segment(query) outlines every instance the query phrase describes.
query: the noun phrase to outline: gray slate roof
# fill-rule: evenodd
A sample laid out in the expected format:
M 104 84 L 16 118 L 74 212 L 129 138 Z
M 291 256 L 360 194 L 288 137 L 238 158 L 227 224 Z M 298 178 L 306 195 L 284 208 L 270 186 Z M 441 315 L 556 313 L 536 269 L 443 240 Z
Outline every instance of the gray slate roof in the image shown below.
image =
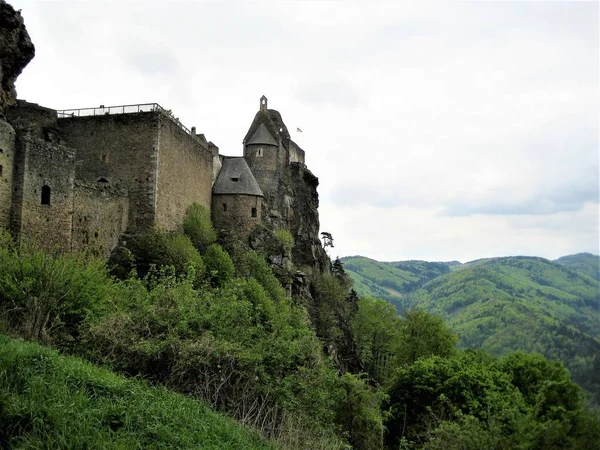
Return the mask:
M 250 139 L 245 144 L 264 144 L 277 146 L 278 144 L 277 140 L 273 136 L 268 130 L 264 123 L 260 123 L 260 124 Z
M 213 187 L 213 194 L 240 194 L 245 195 L 264 196 L 251 171 L 243 157 L 232 157 L 224 159 L 222 167 L 218 177 Z

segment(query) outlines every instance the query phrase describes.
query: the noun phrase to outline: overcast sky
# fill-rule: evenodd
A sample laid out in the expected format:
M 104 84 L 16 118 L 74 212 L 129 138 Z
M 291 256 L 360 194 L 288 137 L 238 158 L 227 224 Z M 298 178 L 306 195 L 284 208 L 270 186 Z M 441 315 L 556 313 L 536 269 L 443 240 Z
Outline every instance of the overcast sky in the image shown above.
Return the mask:
M 243 138 L 264 94 L 269 98 L 269 107 L 280 111 L 294 139 L 306 152 L 306 163 L 319 179 L 321 229 L 332 233 L 335 240 L 330 256 L 364 255 L 379 260 L 469 260 L 490 256 L 533 255 L 554 258 L 573 252 L 599 252 L 599 14 L 597 2 L 529 2 L 283 1 L 79 2 L 8 0 L 16 9 L 21 9 L 37 54 L 17 82 L 18 97 L 57 109 L 157 102 L 218 145 L 223 155 L 241 155 Z

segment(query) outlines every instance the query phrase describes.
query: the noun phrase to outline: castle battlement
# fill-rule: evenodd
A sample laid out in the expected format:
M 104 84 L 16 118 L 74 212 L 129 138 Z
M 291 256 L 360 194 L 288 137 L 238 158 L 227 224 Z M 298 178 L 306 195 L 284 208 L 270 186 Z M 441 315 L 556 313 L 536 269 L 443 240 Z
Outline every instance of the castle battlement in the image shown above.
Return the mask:
M 101 105 L 98 107 L 58 110 L 56 111 L 58 119 L 66 118 L 98 116 L 141 113 L 158 112 L 163 114 L 188 134 L 200 140 L 207 147 L 207 142 L 203 134 L 196 134 L 196 127 L 188 129 L 179 119 L 175 117 L 171 111 L 166 109 L 157 103 L 144 103 L 142 104 L 137 104 L 110 106 Z

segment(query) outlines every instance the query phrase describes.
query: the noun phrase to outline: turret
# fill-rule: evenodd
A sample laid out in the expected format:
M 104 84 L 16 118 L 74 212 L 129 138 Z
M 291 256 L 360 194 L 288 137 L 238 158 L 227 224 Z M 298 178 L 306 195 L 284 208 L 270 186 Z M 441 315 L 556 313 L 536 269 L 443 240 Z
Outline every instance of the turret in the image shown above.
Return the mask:
M 284 132 L 285 125 L 277 123 L 282 120 L 279 113 L 267 108 L 268 100 L 264 94 L 260 99 L 260 107 L 244 139 L 244 158 L 252 171 L 261 189 L 267 196 L 277 192 L 279 181 L 283 173 L 287 159 L 282 136 L 290 139 L 286 128 Z

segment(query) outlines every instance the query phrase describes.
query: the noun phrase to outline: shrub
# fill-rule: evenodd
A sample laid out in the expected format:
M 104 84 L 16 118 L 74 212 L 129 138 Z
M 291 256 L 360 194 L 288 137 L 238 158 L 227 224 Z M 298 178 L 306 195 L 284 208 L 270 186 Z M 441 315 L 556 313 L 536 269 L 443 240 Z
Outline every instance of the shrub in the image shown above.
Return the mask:
M 5 235 L 0 235 L 0 320 L 3 327 L 28 339 L 51 343 L 61 346 L 68 346 L 79 334 L 78 328 L 87 316 L 107 306 L 112 296 L 112 283 L 102 262 L 95 260 L 86 260 L 80 255 L 49 254 L 42 251 L 27 249 L 18 250 Z
M 235 275 L 235 268 L 230 256 L 224 251 L 220 245 L 216 244 L 212 244 L 207 250 L 204 256 L 204 259 L 206 266 L 205 272 L 207 277 L 210 281 L 212 286 L 218 287 L 223 285 Z
M 183 277 L 188 276 L 189 268 L 193 267 L 195 274 L 195 281 L 197 286 L 201 284 L 206 269 L 202 258 L 188 236 L 178 233 L 167 232 L 159 229 L 153 229 L 136 235 L 131 235 L 125 244 L 125 248 L 116 249 L 111 258 L 111 274 L 123 279 L 135 274 L 144 279 L 150 272 L 152 276 L 156 277 L 164 267 L 173 266 L 176 276 Z
M 211 244 L 215 243 L 217 236 L 212 224 L 209 212 L 202 206 L 196 203 L 194 203 L 188 207 L 183 222 L 183 231 L 185 235 L 189 237 L 194 246 L 201 252 L 204 252 Z

